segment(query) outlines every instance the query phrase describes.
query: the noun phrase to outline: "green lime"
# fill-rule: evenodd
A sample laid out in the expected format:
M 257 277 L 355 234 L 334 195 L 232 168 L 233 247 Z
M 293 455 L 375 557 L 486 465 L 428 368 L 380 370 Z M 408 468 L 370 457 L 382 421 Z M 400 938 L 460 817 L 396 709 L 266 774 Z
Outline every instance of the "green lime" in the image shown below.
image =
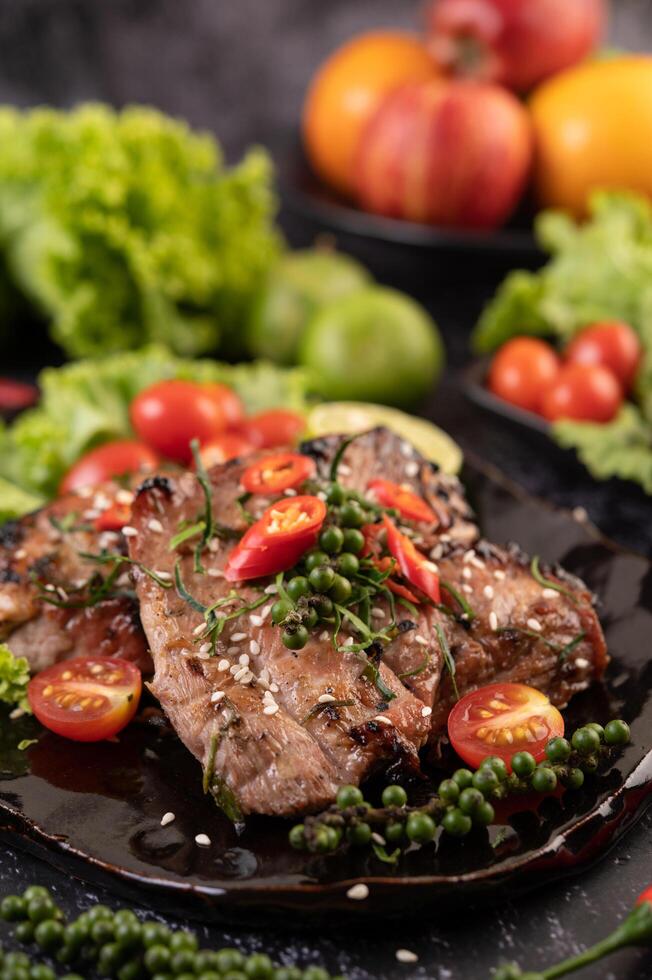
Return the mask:
M 333 402 L 316 406 L 308 413 L 307 426 L 309 436 L 314 438 L 333 433 L 352 433 L 365 431 L 376 426 L 385 426 L 412 443 L 423 456 L 439 465 L 444 472 L 455 474 L 461 469 L 462 453 L 458 445 L 442 430 L 428 421 L 388 407 L 367 403 L 345 402 Z
M 291 364 L 296 362 L 299 343 L 309 321 L 315 312 L 327 303 L 349 294 L 367 285 L 371 277 L 364 267 L 346 255 L 324 249 L 291 252 L 283 257 L 271 273 L 266 286 L 256 301 L 248 329 L 248 348 L 253 356 L 266 358 L 278 363 Z
M 427 312 L 409 297 L 391 289 L 371 286 L 334 301 L 317 312 L 308 325 L 300 347 L 300 363 L 309 370 L 313 387 L 317 394 L 329 399 L 359 399 L 404 406 L 416 403 L 433 387 L 441 371 L 444 360 L 443 345 L 435 324 Z

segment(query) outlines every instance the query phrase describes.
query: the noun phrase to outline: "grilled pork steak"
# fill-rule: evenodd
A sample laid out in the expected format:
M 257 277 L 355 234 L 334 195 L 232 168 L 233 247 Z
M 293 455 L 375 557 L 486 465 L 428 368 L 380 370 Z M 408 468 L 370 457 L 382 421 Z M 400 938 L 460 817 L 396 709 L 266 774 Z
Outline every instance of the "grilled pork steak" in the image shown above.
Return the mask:
M 111 566 L 91 562 L 81 557 L 80 552 L 99 553 L 103 548 L 117 552 L 124 548 L 123 536 L 112 532 L 98 534 L 93 527 L 94 519 L 118 499 L 124 498 L 125 491 L 112 483 L 92 492 L 72 493 L 30 515 L 0 527 L 0 639 L 9 641 L 13 654 L 26 657 L 32 671 L 39 671 L 65 658 L 88 655 L 117 656 L 134 662 L 144 671 L 151 670 L 151 662 L 139 618 L 137 602 L 132 592 L 120 585 L 95 601 L 88 583 L 92 580 L 98 582 L 110 572 Z

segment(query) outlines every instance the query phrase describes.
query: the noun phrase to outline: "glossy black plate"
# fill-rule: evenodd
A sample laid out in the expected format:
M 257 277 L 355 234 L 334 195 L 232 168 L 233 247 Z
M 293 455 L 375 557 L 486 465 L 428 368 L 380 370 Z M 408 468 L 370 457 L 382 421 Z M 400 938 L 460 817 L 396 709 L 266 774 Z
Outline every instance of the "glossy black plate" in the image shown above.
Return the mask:
M 347 922 L 440 911 L 528 889 L 578 869 L 599 855 L 635 822 L 652 790 L 652 566 L 644 558 L 616 549 L 590 526 L 523 494 L 483 467 L 468 464 L 465 473 L 469 493 L 487 537 L 500 542 L 516 540 L 531 553 L 563 564 L 584 578 L 602 599 L 601 614 L 613 660 L 606 681 L 576 699 L 566 713 L 569 728 L 584 721 L 623 716 L 632 724 L 633 742 L 604 773 L 589 778 L 581 791 L 539 801 L 538 809 L 514 813 L 503 826 L 476 831 L 461 843 L 450 839 L 407 855 L 397 869 L 356 853 L 328 859 L 307 857 L 288 848 L 286 823 L 258 818 L 239 836 L 202 793 L 199 767 L 174 736 L 150 725 L 134 725 L 115 743 L 77 746 L 40 731 L 30 718 L 11 723 L 3 713 L 0 724 L 0 831 L 6 840 L 34 850 L 64 871 L 89 880 L 104 880 L 142 902 L 196 915 L 292 925 Z M 368 882 L 371 893 L 365 901 L 350 901 L 346 892 L 359 879 Z M 193 842 L 196 833 L 208 833 L 212 847 L 200 848 Z M 177 814 L 175 822 L 162 829 L 159 819 L 168 810 Z M 17 742 L 35 735 L 39 741 L 21 753 Z

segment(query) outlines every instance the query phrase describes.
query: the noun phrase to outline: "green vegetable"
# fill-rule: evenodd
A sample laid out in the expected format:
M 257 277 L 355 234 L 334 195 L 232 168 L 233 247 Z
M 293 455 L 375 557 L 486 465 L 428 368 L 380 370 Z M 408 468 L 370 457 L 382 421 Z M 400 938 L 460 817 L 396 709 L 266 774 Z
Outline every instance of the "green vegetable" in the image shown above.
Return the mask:
M 296 364 L 301 339 L 311 318 L 322 307 L 367 285 L 370 279 L 369 273 L 351 257 L 323 248 L 288 253 L 271 269 L 265 286 L 256 301 L 247 333 L 249 351 L 253 356 L 266 358 L 281 364 Z
M 31 713 L 27 697 L 27 687 L 30 677 L 29 665 L 25 658 L 14 656 L 6 644 L 0 644 L 0 701 Z
M 563 448 L 575 450 L 582 462 L 596 479 L 609 479 L 613 477 L 633 481 L 641 485 L 647 494 L 652 494 L 652 426 L 643 416 L 636 406 L 626 402 L 613 421 L 604 424 L 563 420 L 556 422 L 552 429 L 554 437 Z
M 4 107 L 0 113 L 0 246 L 11 282 L 52 321 L 52 337 L 73 357 L 96 355 L 162 341 L 181 354 L 192 356 L 217 349 L 218 344 L 231 350 L 242 348 L 241 332 L 261 283 L 279 253 L 279 239 L 272 225 L 276 203 L 271 189 L 271 165 L 263 151 L 253 150 L 236 169 L 226 170 L 216 140 L 150 108 L 132 107 L 117 113 L 105 106 L 90 103 L 67 113 L 44 108 L 23 112 Z
M 368 287 L 334 302 L 323 308 L 310 322 L 301 345 L 300 362 L 309 372 L 312 387 L 317 394 L 329 399 L 356 399 L 402 406 L 417 404 L 434 385 L 443 367 L 444 355 L 443 346 L 435 324 L 425 310 L 413 300 L 397 291 L 378 287 Z
M 38 378 L 43 398 L 38 406 L 24 413 L 9 427 L 0 432 L 0 515 L 16 515 L 32 509 L 46 498 L 54 495 L 64 473 L 87 450 L 102 442 L 131 435 L 129 420 L 129 404 L 139 391 L 155 382 L 169 378 L 201 381 L 219 381 L 231 385 L 243 400 L 249 413 L 280 405 L 301 410 L 304 403 L 304 382 L 301 372 L 295 369 L 285 370 L 264 362 L 230 365 L 210 360 L 191 361 L 178 358 L 161 346 L 151 346 L 142 350 L 45 369 Z

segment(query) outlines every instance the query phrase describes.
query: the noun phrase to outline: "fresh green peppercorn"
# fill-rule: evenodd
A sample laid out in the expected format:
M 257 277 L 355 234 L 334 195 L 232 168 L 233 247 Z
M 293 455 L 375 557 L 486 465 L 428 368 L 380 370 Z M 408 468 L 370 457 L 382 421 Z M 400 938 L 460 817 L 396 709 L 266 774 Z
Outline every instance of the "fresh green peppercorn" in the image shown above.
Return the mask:
M 302 623 L 308 630 L 313 629 L 317 624 L 319 617 L 315 608 L 311 606 L 302 612 Z
M 349 500 L 343 504 L 340 513 L 340 519 L 343 526 L 347 528 L 360 528 L 365 522 L 365 515 L 363 510 L 359 504 L 353 500 Z
M 307 629 L 302 625 L 293 625 L 285 628 L 282 634 L 282 642 L 288 649 L 295 650 L 303 649 L 308 641 L 309 637 Z
M 384 833 L 386 840 L 390 843 L 397 843 L 401 841 L 405 834 L 405 824 L 400 821 L 389 821 L 384 828 Z
M 624 721 L 620 719 L 615 719 L 607 723 L 604 730 L 604 737 L 606 744 L 613 746 L 621 746 L 626 744 L 630 741 L 631 733 L 629 725 Z
M 534 771 L 536 767 L 536 761 L 530 752 L 522 751 L 513 755 L 511 761 L 511 766 L 512 770 L 517 777 L 524 779 L 530 776 Z
M 476 809 L 484 802 L 484 797 L 481 791 L 474 787 L 468 787 L 461 792 L 458 802 L 458 806 L 465 814 L 473 814 Z
M 64 932 L 64 941 L 66 945 L 74 949 L 78 949 L 86 942 L 90 935 L 98 945 L 103 945 L 113 939 L 113 923 L 106 920 L 98 920 L 94 922 L 90 926 L 85 922 L 81 922 L 78 920 L 65 927 Z M 98 929 L 98 935 L 101 935 L 102 939 L 95 939 L 95 930 Z
M 546 745 L 545 752 L 548 760 L 554 764 L 564 764 L 570 756 L 572 750 L 569 741 L 562 737 L 555 737 Z
M 406 833 L 409 840 L 418 843 L 426 843 L 430 841 L 434 838 L 436 831 L 436 826 L 432 818 L 428 815 L 423 813 L 416 812 L 409 815 L 406 825 Z
M 358 556 L 364 547 L 365 541 L 364 535 L 357 529 L 353 528 L 349 528 L 344 531 L 343 549 L 346 553 L 350 553 Z
M 292 827 L 288 836 L 290 845 L 297 850 L 304 850 L 306 845 L 305 834 L 305 828 L 304 824 L 299 824 Z
M 460 788 L 457 782 L 453 779 L 445 779 L 439 784 L 438 791 L 438 795 L 443 802 L 450 804 L 456 803 L 460 795 Z
M 342 550 L 344 538 L 343 531 L 338 527 L 333 525 L 322 531 L 319 540 L 320 548 L 325 552 L 332 555 L 337 554 Z
M 310 844 L 310 849 L 317 853 L 328 853 L 332 848 L 332 838 L 329 832 L 330 828 L 325 826 L 321 826 L 316 829 Z
M 335 580 L 335 573 L 332 568 L 326 565 L 322 565 L 315 568 L 310 572 L 309 579 L 310 586 L 318 593 L 325 593 L 329 591 L 333 585 Z
M 51 968 L 44 964 L 36 964 L 31 967 L 29 976 L 31 980 L 56 980 L 56 974 Z
M 583 757 L 582 762 L 582 768 L 586 775 L 587 774 L 595 773 L 598 769 L 599 763 L 598 757 L 594 755 L 591 755 Z
M 245 975 L 252 980 L 269 980 L 273 975 L 274 966 L 271 960 L 266 954 L 256 953 L 249 956 L 245 962 L 244 967 Z
M 336 573 L 332 587 L 329 591 L 332 598 L 336 603 L 342 603 L 346 601 L 350 598 L 352 591 L 352 587 L 349 580 Z
M 328 843 L 328 850 L 333 851 L 337 849 L 342 839 L 342 832 L 340 828 L 330 826 L 327 827 Z
M 308 572 L 310 572 L 314 569 L 328 563 L 329 559 L 329 555 L 320 550 L 313 550 L 304 557 L 304 564 Z
M 358 806 L 364 802 L 364 797 L 362 791 L 357 787 L 353 785 L 343 785 L 338 791 L 336 798 L 337 805 L 341 809 L 345 809 L 352 806 Z
M 29 920 L 36 924 L 45 920 L 54 918 L 57 914 L 58 910 L 50 897 L 36 897 L 27 902 L 27 913 Z
M 452 808 L 445 813 L 442 822 L 442 827 L 450 836 L 457 837 L 462 837 L 467 835 L 470 831 L 472 827 L 472 820 L 468 815 L 458 808 Z
M 457 784 L 461 791 L 472 786 L 473 780 L 473 773 L 468 769 L 463 768 L 456 770 L 453 774 L 452 778 Z
M 198 974 L 196 973 L 198 980 L 222 980 L 222 975 L 216 970 L 204 970 Z
M 370 842 L 372 835 L 372 831 L 370 825 L 364 822 L 360 822 L 348 828 L 347 833 L 347 840 L 354 846 L 365 846 Z
M 114 918 L 114 912 L 108 907 L 101 904 L 97 904 L 89 909 L 86 914 L 88 921 L 93 922 L 100 919 L 113 920 Z
M 280 967 L 275 970 L 274 976 L 274 980 L 302 980 L 303 975 L 301 970 L 296 967 Z
M 335 506 L 338 506 L 342 504 L 346 498 L 346 493 L 343 487 L 337 483 L 330 483 L 326 491 L 326 498 L 328 503 Z
M 195 956 L 194 967 L 196 973 L 201 974 L 206 971 L 218 970 L 218 963 L 216 951 L 204 949 L 199 951 Z
M 169 948 L 161 944 L 149 946 L 144 955 L 144 963 L 146 968 L 150 973 L 163 972 L 169 968 L 171 958 L 171 954 Z
M 490 796 L 493 791 L 499 786 L 499 779 L 493 769 L 489 768 L 481 768 L 476 771 L 473 776 L 473 786 L 485 796 Z
M 273 604 L 271 612 L 272 622 L 276 625 L 278 625 L 285 620 L 285 619 L 294 608 L 293 604 L 288 599 L 279 599 Z
M 17 968 L 21 967 L 29 969 L 30 965 L 30 960 L 28 955 L 23 952 L 10 952 L 5 955 L 3 967 L 6 968 Z
M 406 805 L 408 799 L 407 794 L 403 787 L 396 785 L 389 785 L 383 790 L 382 797 L 382 803 L 384 807 L 402 807 Z
M 147 922 L 143 924 L 142 933 L 142 941 L 145 948 L 161 945 L 168 945 L 170 941 L 171 931 L 168 927 L 160 923 L 154 922 Z
M 34 934 L 35 941 L 40 948 L 47 952 L 60 948 L 64 941 L 65 933 L 65 929 L 62 923 L 54 920 L 45 920 L 37 925 Z
M 23 895 L 24 900 L 28 903 L 34 899 L 44 899 L 53 902 L 53 898 L 50 890 L 43 886 L 35 885 L 30 885 L 24 890 Z
M 328 972 L 323 968 L 316 966 L 309 966 L 303 971 L 302 980 L 330 980 Z
M 144 975 L 142 963 L 138 960 L 133 960 L 122 965 L 118 971 L 117 976 L 118 980 L 140 980 Z M 195 980 L 194 974 L 190 974 L 190 980 Z M 181 980 L 180 976 L 177 980 Z
M 20 966 L 9 968 L 5 966 L 0 973 L 1 980 L 30 980 L 30 972 L 28 966 Z
M 486 800 L 485 800 L 475 808 L 472 815 L 472 819 L 474 823 L 484 826 L 492 824 L 495 818 L 495 811 L 493 806 Z
M 509 772 L 508 768 L 503 759 L 497 756 L 489 756 L 482 761 L 480 768 L 489 768 L 494 772 L 500 782 L 504 781 L 508 778 Z
M 114 973 L 122 962 L 124 955 L 124 951 L 117 943 L 113 942 L 101 947 L 99 952 L 98 963 L 100 973 L 104 973 L 110 976 Z
M 100 920 L 92 924 L 90 931 L 90 935 L 94 943 L 98 945 L 102 945 L 113 940 L 114 936 L 114 927 L 113 923 L 107 920 Z M 86 939 L 81 939 L 79 945 Z
M 320 619 L 329 619 L 333 616 L 334 608 L 332 600 L 328 596 L 322 595 L 318 595 L 311 600 L 313 607 L 316 611 Z
M 31 944 L 34 940 L 35 928 L 34 923 L 28 920 L 18 923 L 14 931 L 15 938 L 20 944 L 25 945 Z M 50 925 L 49 919 L 46 923 L 41 923 L 41 925 Z
M 557 783 L 557 778 L 553 769 L 545 766 L 539 766 L 531 776 L 531 784 L 534 791 L 538 793 L 548 793 L 555 790 Z
M 592 729 L 586 727 L 576 730 L 572 737 L 572 747 L 582 755 L 589 755 L 599 749 L 601 740 L 598 734 Z
M 338 557 L 336 564 L 337 571 L 342 575 L 348 578 L 355 576 L 359 571 L 359 560 L 355 555 L 346 552 Z
M 196 934 L 187 930 L 180 930 L 173 933 L 170 938 L 169 947 L 173 953 L 184 950 L 188 950 L 194 953 L 197 952 L 199 943 Z
M 84 978 L 78 974 L 74 973 L 69 973 L 59 979 L 61 980 L 84 980 Z
M 114 922 L 116 926 L 126 923 L 140 925 L 139 919 L 131 909 L 125 909 L 123 908 L 114 913 Z
M 287 594 L 295 602 L 301 598 L 310 594 L 311 591 L 309 583 L 306 577 L 302 576 L 294 576 L 288 583 L 286 587 Z
M 584 772 L 578 768 L 570 768 L 562 779 L 563 785 L 570 789 L 579 789 L 584 784 L 585 778 Z
M 593 729 L 599 736 L 601 740 L 604 738 L 604 730 L 603 726 L 598 723 L 594 722 L 589 722 L 584 727 Z
M 171 954 L 170 965 L 171 972 L 176 975 L 186 972 L 192 973 L 194 965 L 194 951 L 190 949 L 181 949 Z
M 220 972 L 224 974 L 240 969 L 244 962 L 244 956 L 239 950 L 227 947 L 222 949 L 217 952 L 217 966 Z
M 122 921 L 116 924 L 114 932 L 115 941 L 122 949 L 131 950 L 140 943 L 142 936 L 142 929 L 139 922 Z
M 246 974 L 241 970 L 234 970 L 224 974 L 222 980 L 247 980 Z

